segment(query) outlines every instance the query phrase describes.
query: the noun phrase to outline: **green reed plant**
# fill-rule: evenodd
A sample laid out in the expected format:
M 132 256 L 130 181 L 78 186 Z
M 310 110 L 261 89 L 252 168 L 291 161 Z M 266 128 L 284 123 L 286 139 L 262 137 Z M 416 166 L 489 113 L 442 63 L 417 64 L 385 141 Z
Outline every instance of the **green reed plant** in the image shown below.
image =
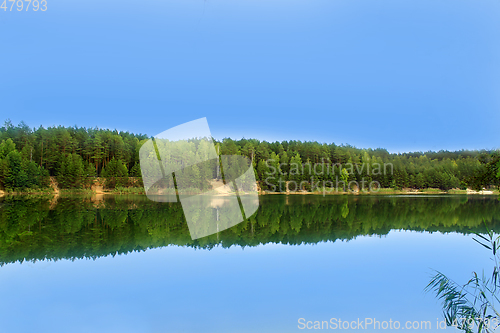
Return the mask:
M 472 239 L 493 253 L 492 259 L 494 264 L 491 277 L 485 276 L 484 271 L 480 277 L 476 271 L 472 272 L 472 278 L 463 285 L 457 283 L 442 273 L 437 271 L 425 289 L 428 292 L 433 291 L 436 295 L 436 297 L 442 300 L 443 312 L 447 326 L 453 326 L 460 330 L 468 333 L 477 332 L 493 332 L 499 327 L 500 315 L 498 311 L 500 302 L 499 297 L 500 286 L 499 269 L 499 262 L 500 236 L 496 236 L 492 230 L 488 229 L 487 234 L 482 234 L 476 233 L 477 238 Z

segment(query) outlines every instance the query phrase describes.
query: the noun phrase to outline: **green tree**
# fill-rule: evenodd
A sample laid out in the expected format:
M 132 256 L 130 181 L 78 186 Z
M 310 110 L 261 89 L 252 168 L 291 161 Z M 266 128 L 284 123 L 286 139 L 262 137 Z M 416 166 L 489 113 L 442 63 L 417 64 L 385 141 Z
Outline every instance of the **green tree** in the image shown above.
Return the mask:
M 82 159 L 82 157 L 74 153 L 62 157 L 62 161 L 57 175 L 57 180 L 61 188 L 80 188 L 84 185 L 85 181 L 85 172 Z
M 8 140 L 2 140 L 2 142 L 0 144 L 0 159 L 1 159 L 5 158 L 8 154 L 16 149 L 15 145 L 11 138 L 6 139 Z
M 292 181 L 296 182 L 298 186 L 302 179 L 302 161 L 301 157 L 299 153 L 296 154 L 291 158 L 289 166 L 289 179 Z
M 111 160 L 102 171 L 101 174 L 102 177 L 105 177 L 106 180 L 105 185 L 107 188 L 114 188 L 118 186 L 128 186 L 128 174 L 127 169 L 124 163 L 120 160 L 113 158 Z
M 18 151 L 14 150 L 9 153 L 6 157 L 7 162 L 8 166 L 6 178 L 5 183 L 6 188 L 10 188 L 13 189 L 17 188 L 22 189 L 28 187 L 28 177 L 26 171 L 22 169 L 22 160 L 21 155 Z

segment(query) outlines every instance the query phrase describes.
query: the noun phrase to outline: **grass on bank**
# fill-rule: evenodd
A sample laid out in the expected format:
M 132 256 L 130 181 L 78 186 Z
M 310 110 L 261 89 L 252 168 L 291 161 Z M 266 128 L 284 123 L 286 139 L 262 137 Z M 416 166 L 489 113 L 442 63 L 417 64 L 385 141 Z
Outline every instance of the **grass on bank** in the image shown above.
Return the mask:
M 143 187 L 124 187 L 118 186 L 113 190 L 112 189 L 111 193 L 116 194 L 145 194 L 145 191 Z
M 20 194 L 54 194 L 54 190 L 51 188 L 26 188 L 22 189 L 18 188 L 17 189 L 13 189 L 7 188 L 9 189 L 4 189 L 2 190 L 4 194 L 9 194 L 13 195 Z
M 94 191 L 90 189 L 60 189 L 59 192 L 62 195 L 81 194 L 90 194 L 94 193 Z

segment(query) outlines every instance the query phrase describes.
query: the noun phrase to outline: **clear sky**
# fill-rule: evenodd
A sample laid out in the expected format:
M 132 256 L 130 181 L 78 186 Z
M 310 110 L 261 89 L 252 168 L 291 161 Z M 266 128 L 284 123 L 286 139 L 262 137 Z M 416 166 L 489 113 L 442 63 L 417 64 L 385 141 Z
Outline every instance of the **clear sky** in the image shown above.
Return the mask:
M 57 125 L 112 128 L 154 135 L 180 123 L 207 116 L 214 137 L 255 138 L 271 141 L 297 139 L 351 144 L 360 147 L 383 147 L 392 152 L 424 150 L 500 148 L 500 2 L 496 0 L 223 0 L 206 0 L 76 1 L 47 0 L 47 12 L 0 10 L 0 121 L 10 118 L 16 124 L 23 120 L 33 127 Z

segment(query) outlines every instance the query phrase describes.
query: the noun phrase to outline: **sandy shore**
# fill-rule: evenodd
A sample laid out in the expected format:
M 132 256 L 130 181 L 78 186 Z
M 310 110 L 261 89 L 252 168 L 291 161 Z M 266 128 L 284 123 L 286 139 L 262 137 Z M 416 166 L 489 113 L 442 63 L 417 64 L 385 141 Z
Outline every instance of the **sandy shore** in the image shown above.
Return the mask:
M 258 195 L 416 195 L 418 196 L 433 195 L 499 195 L 498 190 L 486 190 L 476 191 L 468 189 L 466 190 L 455 190 L 445 191 L 437 189 L 426 189 L 422 190 L 408 189 L 399 190 L 389 189 L 380 189 L 379 191 L 369 192 L 362 192 L 358 191 L 348 192 L 329 192 L 328 190 L 324 192 L 320 191 L 313 192 L 301 191 L 275 192 L 270 192 L 259 190 Z M 206 194 L 217 196 L 227 196 L 234 193 L 229 186 L 222 185 L 217 183 L 212 190 L 209 190 L 208 193 L 192 193 L 193 195 Z M 104 195 L 131 195 L 131 193 L 120 193 L 104 190 L 102 186 L 92 186 L 92 191 L 86 192 L 86 193 L 102 197 Z M 62 194 L 54 183 L 52 189 L 55 191 L 51 193 L 44 192 L 34 193 L 11 192 L 7 193 L 4 191 L 0 190 L 0 197 L 8 195 L 41 194 L 58 196 Z M 66 194 L 71 194 L 71 190 L 63 193 Z M 73 194 L 82 194 L 77 191 Z M 157 193 L 157 195 L 162 195 L 162 193 Z M 248 193 L 239 193 L 243 195 Z

